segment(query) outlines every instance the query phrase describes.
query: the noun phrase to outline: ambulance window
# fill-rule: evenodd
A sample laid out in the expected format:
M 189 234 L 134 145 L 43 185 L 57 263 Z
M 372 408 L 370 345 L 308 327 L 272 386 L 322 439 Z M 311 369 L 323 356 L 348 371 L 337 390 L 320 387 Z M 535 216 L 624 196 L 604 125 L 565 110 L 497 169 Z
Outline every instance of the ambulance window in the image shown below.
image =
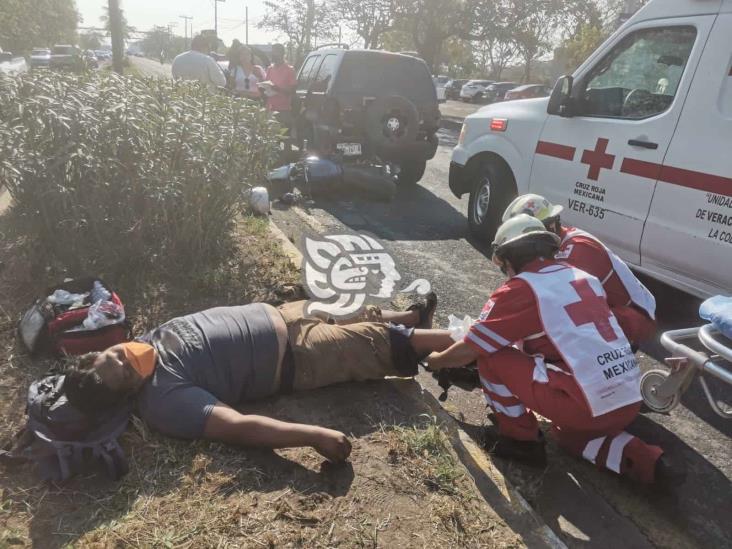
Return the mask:
M 604 57 L 585 79 L 586 85 L 581 95 L 579 108 L 582 115 L 587 116 L 640 119 L 656 115 L 668 109 L 673 100 L 696 37 L 696 28 L 688 26 L 646 29 L 629 34 Z

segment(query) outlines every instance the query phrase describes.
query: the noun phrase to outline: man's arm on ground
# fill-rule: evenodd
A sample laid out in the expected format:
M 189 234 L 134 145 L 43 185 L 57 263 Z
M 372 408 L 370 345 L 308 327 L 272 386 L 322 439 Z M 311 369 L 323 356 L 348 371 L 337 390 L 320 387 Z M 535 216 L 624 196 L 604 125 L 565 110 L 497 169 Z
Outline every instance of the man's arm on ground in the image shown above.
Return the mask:
M 427 366 L 432 370 L 437 370 L 447 368 L 451 368 L 462 367 L 476 360 L 479 356 L 478 352 L 463 341 L 458 341 L 444 351 L 430 354 L 427 358 Z
M 270 448 L 311 447 L 328 459 L 335 462 L 343 461 L 350 455 L 351 445 L 346 436 L 338 431 L 316 426 L 284 422 L 263 416 L 242 414 L 223 404 L 216 404 L 205 424 L 204 438 L 237 445 Z

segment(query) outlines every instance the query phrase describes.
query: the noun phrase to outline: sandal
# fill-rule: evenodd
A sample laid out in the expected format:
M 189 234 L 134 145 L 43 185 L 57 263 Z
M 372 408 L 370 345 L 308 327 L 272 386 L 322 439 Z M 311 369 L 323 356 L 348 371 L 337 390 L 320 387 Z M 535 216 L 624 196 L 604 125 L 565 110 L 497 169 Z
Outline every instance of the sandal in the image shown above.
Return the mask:
M 437 295 L 432 291 L 425 295 L 424 301 L 420 301 L 411 305 L 406 309 L 409 311 L 417 311 L 419 315 L 419 322 L 413 327 L 423 329 L 428 329 L 432 327 L 432 321 L 437 305 Z

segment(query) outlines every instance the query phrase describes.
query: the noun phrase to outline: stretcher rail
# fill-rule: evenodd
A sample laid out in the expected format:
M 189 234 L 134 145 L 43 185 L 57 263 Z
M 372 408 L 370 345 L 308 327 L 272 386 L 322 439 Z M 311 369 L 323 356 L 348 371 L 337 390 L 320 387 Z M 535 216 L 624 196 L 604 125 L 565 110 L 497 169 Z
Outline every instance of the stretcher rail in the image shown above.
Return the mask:
M 671 372 L 656 370 L 645 373 L 641 380 L 641 392 L 644 400 L 648 406 L 656 411 L 670 412 L 678 403 L 681 395 L 689 386 L 693 378 L 697 374 L 705 395 L 712 409 L 720 416 L 726 419 L 732 419 L 732 409 L 714 398 L 703 375 L 708 374 L 732 386 L 732 372 L 728 366 L 732 361 L 732 351 L 725 337 L 710 324 L 706 326 L 667 331 L 661 335 L 661 345 L 671 353 L 672 358 L 666 361 L 672 368 Z M 681 342 L 693 340 L 700 342 L 704 348 L 714 354 L 710 356 L 704 351 L 698 351 Z

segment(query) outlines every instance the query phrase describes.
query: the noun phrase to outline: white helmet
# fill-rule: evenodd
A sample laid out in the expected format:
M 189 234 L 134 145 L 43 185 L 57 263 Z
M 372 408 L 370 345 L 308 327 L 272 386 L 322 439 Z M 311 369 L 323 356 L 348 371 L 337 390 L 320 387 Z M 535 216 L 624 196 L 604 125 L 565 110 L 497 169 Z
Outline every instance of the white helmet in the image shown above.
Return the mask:
M 505 221 L 497 230 L 492 246 L 494 253 L 508 246 L 513 245 L 520 241 L 535 238 L 548 240 L 554 243 L 558 247 L 560 243 L 560 239 L 558 235 L 546 230 L 542 222 L 536 218 L 524 213 L 520 213 Z
M 252 188 L 249 195 L 249 205 L 254 212 L 260 215 L 267 215 L 270 211 L 270 204 L 268 190 L 264 187 L 261 186 Z
M 563 209 L 562 205 L 554 205 L 541 195 L 535 194 L 525 194 L 517 197 L 507 207 L 502 217 L 502 223 L 518 214 L 527 214 L 536 218 L 541 221 L 558 216 Z

